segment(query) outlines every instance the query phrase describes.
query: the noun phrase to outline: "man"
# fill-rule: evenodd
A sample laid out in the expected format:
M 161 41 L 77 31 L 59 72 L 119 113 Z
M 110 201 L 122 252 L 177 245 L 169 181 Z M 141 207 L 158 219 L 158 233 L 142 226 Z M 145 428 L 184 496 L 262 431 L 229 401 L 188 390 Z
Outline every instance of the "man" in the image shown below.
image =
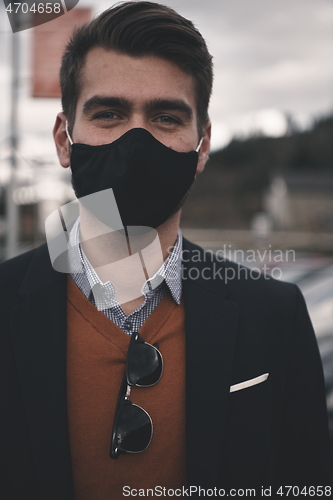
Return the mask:
M 167 7 L 149 2 L 127 2 L 105 12 L 73 35 L 62 60 L 61 77 L 63 112 L 56 117 L 54 137 L 61 166 L 72 169 L 73 186 L 80 201 L 80 218 L 65 230 L 71 251 L 65 254 L 70 264 L 68 273 L 60 272 L 46 245 L 2 264 L 1 333 L 2 404 L 1 417 L 1 481 L 5 499 L 115 499 L 127 496 L 245 496 L 243 488 L 255 488 L 258 496 L 285 496 L 287 486 L 299 487 L 307 496 L 330 496 L 332 484 L 332 460 L 328 434 L 323 375 L 315 338 L 302 296 L 296 286 L 254 275 L 228 261 L 220 262 L 185 239 L 179 230 L 180 211 L 196 174 L 203 171 L 210 146 L 210 125 L 207 113 L 212 80 L 211 59 L 200 33 L 185 19 Z M 110 275 L 111 264 L 121 261 L 120 269 L 126 273 L 124 241 L 132 258 L 130 244 L 145 241 L 147 232 L 132 237 L 128 228 L 139 226 L 157 231 L 165 265 L 149 273 L 141 295 L 119 303 Z M 110 225 L 108 209 L 115 199 L 124 228 Z M 88 201 L 103 192 L 111 195 L 100 206 Z M 144 362 L 138 354 L 143 349 Z

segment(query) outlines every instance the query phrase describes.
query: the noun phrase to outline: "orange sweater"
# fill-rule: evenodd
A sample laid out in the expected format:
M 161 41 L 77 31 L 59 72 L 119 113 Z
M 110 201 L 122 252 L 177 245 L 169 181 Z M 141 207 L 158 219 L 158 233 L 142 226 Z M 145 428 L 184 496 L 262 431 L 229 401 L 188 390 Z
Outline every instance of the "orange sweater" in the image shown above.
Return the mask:
M 130 400 L 145 409 L 152 417 L 154 432 L 150 446 L 143 453 L 122 455 L 116 460 L 109 458 L 109 452 L 114 415 L 119 391 L 124 372 L 130 337 L 91 304 L 73 282 L 68 277 L 67 350 L 67 388 L 69 431 L 75 494 L 76 500 L 100 500 L 123 499 L 123 486 L 138 489 L 159 486 L 176 489 L 186 484 L 185 437 L 185 338 L 183 301 L 179 307 L 168 293 L 140 329 L 140 334 L 149 344 L 157 343 L 164 359 L 164 371 L 161 379 L 155 386 L 147 388 L 132 387 Z

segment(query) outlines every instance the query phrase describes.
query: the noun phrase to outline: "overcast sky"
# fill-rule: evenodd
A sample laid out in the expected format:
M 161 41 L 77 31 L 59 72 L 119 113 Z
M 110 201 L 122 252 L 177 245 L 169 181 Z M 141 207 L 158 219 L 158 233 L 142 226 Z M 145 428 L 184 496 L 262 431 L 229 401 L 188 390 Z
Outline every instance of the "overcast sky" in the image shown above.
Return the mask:
M 279 135 L 285 131 L 284 113 L 291 113 L 303 125 L 309 124 L 312 118 L 333 111 L 333 0 L 166 0 L 162 3 L 174 8 L 184 16 L 190 18 L 202 33 L 214 58 L 215 80 L 210 112 L 213 125 L 213 149 L 225 145 L 235 133 L 248 133 L 254 130 L 260 130 L 272 135 Z M 58 100 L 31 99 L 23 88 L 22 93 L 21 129 L 24 137 L 38 132 L 48 134 L 52 127 L 55 114 L 59 107 Z M 10 27 L 3 8 L 1 9 L 0 32 L 0 91 L 0 104 L 3 108 L 8 101 L 9 70 Z M 113 4 L 106 0 L 80 0 L 78 7 L 93 6 L 95 12 L 101 11 Z M 8 110 L 0 116 L 0 138 L 7 132 Z M 27 65 L 23 71 L 23 84 L 28 88 L 30 70 Z M 24 46 L 29 47 L 30 29 L 20 35 Z

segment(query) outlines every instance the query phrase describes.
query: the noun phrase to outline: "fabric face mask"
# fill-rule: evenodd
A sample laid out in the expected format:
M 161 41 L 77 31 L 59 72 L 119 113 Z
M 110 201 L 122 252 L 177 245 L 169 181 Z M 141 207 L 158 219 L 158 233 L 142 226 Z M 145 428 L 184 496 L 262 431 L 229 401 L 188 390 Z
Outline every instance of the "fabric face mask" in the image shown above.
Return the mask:
M 112 188 L 121 219 L 124 226 L 145 226 L 156 228 L 165 222 L 176 210 L 194 181 L 198 159 L 198 152 L 202 142 L 202 138 L 196 151 L 184 152 L 177 152 L 164 145 L 152 136 L 147 130 L 139 128 L 131 129 L 118 139 L 109 144 L 95 146 L 73 142 L 69 136 L 66 122 L 66 131 L 72 147 L 71 156 L 72 183 L 76 196 L 80 199 L 89 195 Z M 106 224 L 109 217 L 99 207 L 94 208 L 91 204 L 87 208 L 102 222 Z M 80 200 L 83 205 L 85 200 Z

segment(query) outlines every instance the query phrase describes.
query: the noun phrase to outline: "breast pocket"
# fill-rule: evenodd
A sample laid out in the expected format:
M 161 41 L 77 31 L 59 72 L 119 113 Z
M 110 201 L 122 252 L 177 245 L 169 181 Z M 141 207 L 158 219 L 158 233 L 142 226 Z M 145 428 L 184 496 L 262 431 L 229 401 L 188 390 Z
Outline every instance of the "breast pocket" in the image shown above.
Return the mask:
M 229 415 L 244 412 L 270 403 L 271 399 L 271 387 L 270 376 L 266 380 L 255 385 L 235 391 L 230 393 L 229 398 Z

